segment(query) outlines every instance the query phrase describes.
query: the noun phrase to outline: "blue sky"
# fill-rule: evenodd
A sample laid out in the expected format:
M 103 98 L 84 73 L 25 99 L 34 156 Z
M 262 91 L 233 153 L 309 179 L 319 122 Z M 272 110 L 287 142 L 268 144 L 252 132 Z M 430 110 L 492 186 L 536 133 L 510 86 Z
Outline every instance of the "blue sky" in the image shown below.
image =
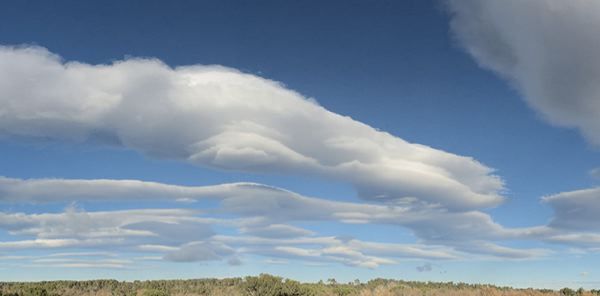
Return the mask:
M 599 259 L 596 210 L 600 208 L 598 184 L 599 143 L 598 64 L 595 54 L 600 47 L 592 25 L 600 23 L 599 5 L 579 0 L 568 6 L 559 1 L 543 0 L 526 2 L 462 1 L 258 1 L 153 2 L 143 1 L 84 3 L 75 1 L 3 3 L 0 15 L 0 106 L 0 279 L 13 280 L 113 278 L 124 279 L 227 277 L 268 272 L 309 282 L 334 277 L 344 281 L 382 277 L 421 280 L 478 282 L 532 287 L 594 287 Z

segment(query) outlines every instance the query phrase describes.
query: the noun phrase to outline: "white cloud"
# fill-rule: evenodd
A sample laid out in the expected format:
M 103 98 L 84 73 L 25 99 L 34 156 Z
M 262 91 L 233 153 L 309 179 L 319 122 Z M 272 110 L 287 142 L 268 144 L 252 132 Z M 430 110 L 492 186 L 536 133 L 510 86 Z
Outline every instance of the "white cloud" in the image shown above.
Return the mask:
M 380 243 L 378 242 L 369 242 L 353 239 L 351 239 L 346 243 L 347 245 L 372 255 L 385 257 L 406 258 L 437 259 L 435 260 L 457 259 L 461 257 L 462 255 L 451 248 L 433 245 L 417 244 Z
M 159 253 L 164 260 L 179 262 L 186 262 L 224 260 L 234 265 L 241 263 L 238 256 L 242 254 L 252 254 L 268 256 L 290 256 L 294 250 L 313 255 L 315 261 L 324 260 L 335 263 L 373 268 L 382 263 L 391 264 L 392 260 L 384 258 L 391 257 L 411 257 L 441 259 L 456 259 L 458 253 L 449 248 L 410 244 L 385 244 L 348 239 L 316 236 L 311 232 L 300 233 L 301 229 L 290 225 L 272 224 L 276 232 L 269 232 L 266 237 L 262 231 L 241 236 L 214 235 L 206 221 L 211 221 L 222 226 L 237 227 L 244 230 L 257 225 L 254 219 L 235 219 L 235 223 L 228 223 L 218 219 L 206 219 L 196 216 L 197 212 L 186 210 L 148 209 L 101 212 L 89 212 L 68 208 L 65 213 L 43 214 L 27 214 L 17 213 L 0 215 L 0 229 L 8 230 L 11 235 L 33 237 L 32 239 L 0 242 L 0 250 L 55 249 L 76 249 L 78 252 L 62 252 L 50 254 L 30 264 L 52 263 L 56 266 L 83 266 L 91 263 L 83 261 L 93 258 L 110 257 L 119 252 L 128 252 L 135 250 L 151 256 Z M 281 234 L 278 238 L 276 233 L 287 229 L 297 231 L 296 235 Z M 105 263 L 97 265 L 108 267 L 110 258 L 103 258 Z M 307 246 L 319 247 L 316 249 L 306 249 Z M 129 232 L 132 228 L 143 232 Z
M 537 248 L 520 249 L 503 246 L 490 242 L 482 241 L 472 241 L 464 244 L 461 249 L 466 252 L 470 252 L 475 254 L 488 255 L 494 258 L 521 259 L 529 259 L 536 258 L 545 257 L 553 253 L 553 252 L 547 249 Z
M 333 246 L 321 248 L 310 248 L 303 246 L 296 247 L 294 246 L 276 246 L 270 249 L 266 249 L 262 250 L 262 254 L 269 256 L 280 257 L 286 259 L 292 259 L 319 263 L 328 262 L 339 263 L 350 266 L 368 268 L 375 268 L 381 265 L 392 264 L 396 264 L 397 262 L 391 259 L 365 255 L 364 253 L 347 247 L 337 245 L 339 246 Z
M 167 236 L 172 239 L 176 234 L 165 233 L 165 224 L 179 224 L 182 229 L 191 229 L 184 224 L 189 223 L 197 224 L 194 222 L 186 221 L 195 215 L 195 211 L 185 210 L 165 210 L 161 209 L 112 211 L 102 212 L 88 212 L 71 208 L 69 208 L 63 213 L 30 214 L 17 213 L 9 214 L 0 212 L 0 229 L 5 229 L 14 235 L 26 235 L 50 241 L 66 238 L 76 240 L 101 241 L 105 239 L 116 239 L 128 237 L 151 238 L 160 235 Z M 143 229 L 127 229 L 132 226 L 148 224 L 153 222 L 155 227 Z M 208 232 L 201 228 L 193 228 L 193 232 Z
M 352 184 L 362 198 L 381 201 L 435 205 L 454 210 L 471 209 L 495 206 L 501 202 L 502 181 L 493 174 L 493 170 L 468 157 L 459 156 L 418 144 L 413 144 L 344 116 L 329 111 L 279 83 L 232 69 L 218 66 L 194 66 L 171 68 L 155 59 L 132 59 L 108 65 L 92 65 L 75 62 L 64 62 L 58 57 L 39 47 L 0 47 L 0 135 L 72 141 L 94 140 L 134 149 L 150 156 L 183 160 L 198 165 L 238 171 L 300 174 L 307 173 Z
M 596 145 L 600 145 L 600 84 L 596 83 L 600 80 L 600 40 L 597 36 L 597 29 L 600 25 L 600 2 L 584 0 L 542 0 L 532 1 L 510 0 L 448 0 L 448 6 L 452 15 L 452 28 L 459 41 L 482 67 L 490 69 L 507 79 L 523 94 L 527 102 L 546 119 L 555 124 L 578 128 L 584 136 Z
M 167 236 L 172 245 L 192 240 L 203 240 L 213 234 L 209 225 L 216 224 L 236 228 L 243 234 L 268 238 L 290 238 L 310 236 L 316 233 L 290 224 L 296 222 L 319 221 L 330 221 L 342 223 L 362 223 L 395 225 L 411 230 L 420 241 L 432 245 L 445 245 L 459 250 L 468 248 L 470 252 L 493 255 L 494 251 L 482 247 L 474 249 L 469 243 L 510 239 L 527 239 L 539 236 L 546 228 L 506 228 L 495 222 L 488 214 L 477 211 L 458 212 L 432 207 L 413 207 L 334 201 L 305 196 L 279 188 L 253 183 L 237 183 L 208 186 L 180 186 L 132 180 L 106 180 L 18 179 L 0 178 L 0 199 L 6 202 L 23 201 L 33 202 L 87 200 L 148 200 L 157 199 L 174 201 L 182 197 L 194 200 L 211 199 L 221 201 L 213 211 L 214 215 L 228 215 L 229 219 L 198 217 L 194 211 L 176 210 L 147 210 L 89 214 L 71 210 L 59 215 L 39 215 L 47 220 L 42 228 L 33 224 L 30 216 L 0 214 L 0 226 L 15 232 L 55 238 L 67 234 L 81 238 L 80 232 L 86 237 L 137 237 L 144 240 L 144 245 L 161 245 Z M 414 248 L 394 245 L 388 248 L 378 245 L 379 252 L 385 256 L 403 253 L 418 257 L 438 259 L 452 257 L 453 255 L 434 254 L 420 246 Z M 527 255 L 536 256 L 540 252 L 511 252 L 504 248 L 495 248 L 499 256 L 521 258 Z M 90 214 L 97 218 L 90 221 Z M 151 219 L 155 214 L 161 218 Z M 362 248 L 371 247 L 363 244 Z
M 0 249 L 13 249 L 36 248 L 59 248 L 70 247 L 80 245 L 79 241 L 74 239 L 37 239 L 33 240 L 11 241 L 4 241 L 0 242 Z
M 134 262 L 130 260 L 118 259 L 83 259 L 61 258 L 40 258 L 31 260 L 29 266 L 49 267 L 56 268 L 54 267 L 67 268 L 102 268 L 121 269 L 130 268 Z
M 341 239 L 337 237 L 325 236 L 319 236 L 299 238 L 266 238 L 247 236 L 234 236 L 216 235 L 211 239 L 233 246 L 240 246 L 248 250 L 253 250 L 256 248 L 263 250 L 285 250 L 292 254 L 295 249 L 306 256 L 313 254 L 319 254 L 315 251 L 309 251 L 299 248 L 299 246 L 317 246 L 324 250 L 345 250 L 367 254 L 372 256 L 398 258 L 412 258 L 433 259 L 442 260 L 459 258 L 461 254 L 448 247 L 419 244 L 386 243 L 374 242 L 369 242 L 356 239 Z

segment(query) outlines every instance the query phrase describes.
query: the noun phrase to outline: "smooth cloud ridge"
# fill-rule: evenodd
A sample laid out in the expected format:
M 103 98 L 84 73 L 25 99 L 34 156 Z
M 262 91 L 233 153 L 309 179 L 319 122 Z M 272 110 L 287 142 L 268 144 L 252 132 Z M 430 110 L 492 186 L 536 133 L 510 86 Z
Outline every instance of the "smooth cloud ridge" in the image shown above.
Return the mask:
M 133 149 L 150 156 L 182 160 L 197 165 L 236 171 L 301 174 L 306 173 L 351 183 L 363 199 L 418 206 L 435 206 L 452 210 L 478 209 L 498 205 L 502 200 L 503 181 L 491 169 L 468 157 L 459 156 L 418 144 L 413 144 L 349 118 L 329 111 L 277 82 L 221 66 L 191 66 L 171 68 L 156 59 L 130 59 L 107 65 L 92 65 L 76 62 L 64 62 L 57 56 L 40 47 L 0 47 L 0 135 L 38 138 L 79 142 L 92 140 Z
M 588 140 L 600 146 L 600 54 L 600 39 L 597 35 L 597 29 L 600 25 L 600 2 L 583 0 L 544 0 L 530 1 L 508 0 L 504 1 L 486 0 L 448 0 L 448 7 L 452 16 L 451 27 L 457 39 L 468 52 L 483 67 L 491 70 L 510 81 L 524 96 L 527 102 L 547 120 L 558 125 L 578 128 Z

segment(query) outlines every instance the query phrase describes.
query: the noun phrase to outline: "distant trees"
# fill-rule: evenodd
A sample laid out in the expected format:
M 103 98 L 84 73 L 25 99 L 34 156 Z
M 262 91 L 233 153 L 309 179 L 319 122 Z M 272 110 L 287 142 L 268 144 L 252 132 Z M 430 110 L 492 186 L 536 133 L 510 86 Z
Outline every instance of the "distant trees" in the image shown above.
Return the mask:
M 12 292 L 8 292 L 4 293 L 5 292 L 0 291 L 0 296 L 50 296 L 50 295 L 47 291 L 47 290 L 39 286 L 29 286 L 31 287 L 26 287 L 21 291 Z
M 347 283 L 341 283 L 332 278 L 316 283 L 302 283 L 292 280 L 266 274 L 241 278 L 217 279 L 171 280 L 121 282 L 114 280 L 74 281 L 58 281 L 31 283 L 0 283 L 0 296 L 179 296 L 192 296 L 199 295 L 222 296 L 384 296 L 534 296 L 600 296 L 600 290 L 573 290 L 569 288 L 564 288 L 558 291 L 552 290 L 520 289 L 461 283 L 420 282 L 383 279 L 376 279 L 363 283 L 357 280 Z
M 248 296 L 310 296 L 317 295 L 308 287 L 304 286 L 298 282 L 289 279 L 283 280 L 282 278 L 266 274 L 262 274 L 257 277 L 246 277 L 242 285 L 244 294 Z
M 559 290 L 560 295 L 565 296 L 575 296 L 594 295 L 600 295 L 600 294 L 597 293 L 596 290 L 591 290 L 589 294 L 582 288 L 580 288 L 577 290 L 576 291 L 566 287 Z
M 567 287 L 560 289 L 560 294 L 564 296 L 574 296 L 576 295 L 575 291 L 569 288 L 565 288 Z

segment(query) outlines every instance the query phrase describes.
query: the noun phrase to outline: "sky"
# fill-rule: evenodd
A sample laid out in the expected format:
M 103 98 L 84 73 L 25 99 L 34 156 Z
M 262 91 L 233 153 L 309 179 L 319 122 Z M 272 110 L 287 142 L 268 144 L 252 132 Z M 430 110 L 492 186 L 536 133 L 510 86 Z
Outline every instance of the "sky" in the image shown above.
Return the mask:
M 600 40 L 595 32 L 600 23 L 600 3 L 582 0 L 304 1 L 55 1 L 13 1 L 0 3 L 0 279 L 10 281 L 112 278 L 124 280 L 247 276 L 265 272 L 311 282 L 334 277 L 339 281 L 366 280 L 379 277 L 428 281 L 456 281 L 539 288 L 597 288 L 600 262 L 600 188 Z

